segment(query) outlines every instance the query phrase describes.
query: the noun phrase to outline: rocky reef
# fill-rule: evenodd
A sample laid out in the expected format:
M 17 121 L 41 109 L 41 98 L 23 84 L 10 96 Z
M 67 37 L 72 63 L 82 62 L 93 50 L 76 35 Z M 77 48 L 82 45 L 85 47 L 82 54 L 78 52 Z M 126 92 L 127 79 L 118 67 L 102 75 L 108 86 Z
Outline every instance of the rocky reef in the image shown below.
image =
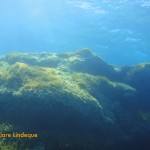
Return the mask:
M 93 53 L 88 49 L 83 49 L 72 52 L 64 53 L 49 53 L 45 52 L 41 53 L 11 53 L 0 57 L 0 132 L 7 133 L 28 133 L 34 133 L 39 136 L 36 138 L 13 138 L 0 137 L 0 149 L 19 150 L 26 149 L 37 150 L 100 150 L 132 150 L 134 149 L 139 150 L 143 149 L 148 150 L 150 146 L 149 142 L 150 138 L 150 97 L 149 93 L 150 89 L 150 63 L 145 63 L 132 66 L 127 66 L 121 67 L 108 64 L 97 55 Z

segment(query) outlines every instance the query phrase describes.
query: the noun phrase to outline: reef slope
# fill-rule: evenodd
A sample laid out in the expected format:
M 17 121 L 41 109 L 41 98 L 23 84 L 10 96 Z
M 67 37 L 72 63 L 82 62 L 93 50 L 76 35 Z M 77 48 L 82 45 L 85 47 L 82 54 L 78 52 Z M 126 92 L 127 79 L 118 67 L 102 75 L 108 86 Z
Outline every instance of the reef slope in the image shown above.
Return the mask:
M 39 147 L 46 150 L 57 149 L 61 150 L 65 149 L 72 150 L 76 149 L 89 150 L 96 150 L 100 149 L 105 150 L 133 149 L 133 147 L 139 149 L 146 149 L 150 146 L 147 141 L 150 139 L 150 104 L 149 102 L 150 98 L 149 94 L 150 88 L 148 81 L 150 81 L 150 64 L 148 63 L 141 64 L 134 66 L 119 67 L 108 64 L 98 56 L 94 54 L 88 49 L 82 49 L 74 52 L 62 53 L 13 53 L 0 57 L 0 108 L 1 112 L 0 119 L 0 132 L 19 132 L 36 133 L 40 136 L 32 141 L 29 139 L 0 139 L 0 148 L 3 149 L 7 144 L 10 149 L 26 149 L 24 148 L 37 149 Z

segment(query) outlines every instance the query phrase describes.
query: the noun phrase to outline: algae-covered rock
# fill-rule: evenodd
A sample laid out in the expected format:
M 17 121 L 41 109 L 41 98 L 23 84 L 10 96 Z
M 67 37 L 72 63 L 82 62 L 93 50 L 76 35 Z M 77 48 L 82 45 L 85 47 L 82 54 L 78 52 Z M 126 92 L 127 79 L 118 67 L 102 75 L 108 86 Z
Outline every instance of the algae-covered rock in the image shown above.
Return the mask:
M 15 97 L 41 99 L 45 99 L 51 101 L 56 100 L 54 101 L 59 101 L 67 105 L 70 105 L 70 107 L 75 107 L 75 105 L 78 105 L 76 109 L 81 109 L 81 112 L 83 108 L 80 107 L 80 102 L 82 106 L 91 105 L 95 109 L 99 109 L 101 112 L 101 106 L 99 102 L 91 95 L 85 90 L 80 88 L 77 83 L 72 80 L 72 76 L 70 73 L 66 73 L 61 71 L 57 69 L 48 68 L 44 68 L 32 66 L 28 66 L 27 64 L 21 63 L 17 63 L 4 69 L 0 72 L 0 84 L 1 82 L 0 90 L 1 94 L 6 94 L 11 95 Z
M 1 122 L 6 122 L 13 125 L 15 131 L 19 131 L 36 132 L 41 135 L 42 135 L 43 130 L 50 132 L 57 129 L 61 130 L 61 132 L 65 132 L 66 129 L 73 130 L 78 126 L 79 130 L 83 129 L 86 130 L 92 126 L 98 121 L 100 125 L 105 119 L 100 102 L 85 89 L 80 87 L 77 82 L 73 81 L 73 74 L 69 72 L 64 72 L 56 68 L 51 68 L 35 66 L 30 66 L 27 64 L 18 62 L 14 64 L 6 66 L 0 70 L 0 104 L 1 114 L 0 118 Z M 1 143 L 1 144 L 3 148 L 3 144 Z
M 76 57 L 79 56 L 78 59 L 76 59 L 70 63 L 70 69 L 74 71 L 85 73 L 88 73 L 92 75 L 98 75 L 105 76 L 111 79 L 113 79 L 115 74 L 116 74 L 116 72 L 113 67 L 114 66 L 112 66 L 108 64 L 98 56 L 97 55 L 92 53 L 90 50 L 86 49 L 81 49 L 74 53 Z
M 126 74 L 126 78 L 127 82 L 128 82 L 139 89 L 140 87 L 142 91 L 142 88 L 145 88 L 150 89 L 150 87 L 147 81 L 149 81 L 150 79 L 150 63 L 142 63 L 144 64 L 140 64 L 132 67 L 130 69 Z
M 39 134 L 39 139 L 33 141 L 16 139 L 12 145 L 11 143 L 14 139 L 0 140 L 0 148 L 15 149 L 19 148 L 22 149 L 54 149 L 68 149 L 72 150 L 77 149 L 96 150 L 103 149 L 110 150 L 112 146 L 121 149 L 119 142 L 123 145 L 128 144 L 127 148 L 130 149 L 130 141 L 142 139 L 138 135 L 142 136 L 143 138 L 145 133 L 150 133 L 149 92 L 150 88 L 149 84 L 150 78 L 150 64 L 146 63 L 133 66 L 120 67 L 107 64 L 107 63 L 98 56 L 94 54 L 88 49 L 82 49 L 74 52 L 60 53 L 13 53 L 0 57 L 0 108 L 1 112 L 0 119 L 0 129 L 3 132 L 11 132 L 15 131 L 20 132 L 33 132 Z M 8 147 L 5 146 L 7 143 Z
M 141 64 L 133 66 L 127 67 L 129 68 L 125 70 L 124 68 L 123 72 L 124 71 L 123 81 L 135 88 L 136 88 L 137 92 L 137 98 L 139 105 L 140 106 L 144 108 L 145 109 L 149 109 L 150 105 L 149 101 L 150 97 L 149 93 L 150 89 L 150 83 L 149 85 L 150 77 L 150 63 L 145 63 Z
M 17 63 L 15 62 L 20 62 L 28 64 L 28 65 L 46 67 L 50 67 L 54 68 L 58 67 L 63 70 L 71 70 L 77 72 L 88 73 L 92 75 L 101 75 L 106 76 L 111 79 L 114 79 L 117 72 L 114 68 L 113 66 L 108 64 L 97 55 L 92 53 L 90 49 L 82 49 L 74 52 L 62 53 L 23 53 L 25 54 L 19 53 L 11 53 L 1 58 L 0 57 L 0 61 L 4 61 L 11 65 Z
M 33 66 L 37 66 L 52 67 L 57 67 L 57 66 L 60 62 L 59 58 L 55 55 L 57 54 L 51 53 L 43 53 L 45 52 L 41 53 L 20 53 L 12 52 L 14 53 L 7 54 L 7 55 L 0 58 L 0 61 L 4 61 L 11 65 L 17 63 L 15 62 L 20 62 L 28 64 Z
M 123 81 L 121 82 L 125 82 L 131 84 L 136 87 L 138 86 L 139 87 L 138 83 L 139 84 L 142 84 L 144 82 L 144 78 L 145 80 L 149 80 L 150 76 L 150 63 L 142 63 L 144 64 L 140 64 L 133 66 L 128 66 L 122 67 L 120 72 L 119 73 L 121 77 L 122 75 L 122 79 L 120 76 L 121 79 L 119 79 Z

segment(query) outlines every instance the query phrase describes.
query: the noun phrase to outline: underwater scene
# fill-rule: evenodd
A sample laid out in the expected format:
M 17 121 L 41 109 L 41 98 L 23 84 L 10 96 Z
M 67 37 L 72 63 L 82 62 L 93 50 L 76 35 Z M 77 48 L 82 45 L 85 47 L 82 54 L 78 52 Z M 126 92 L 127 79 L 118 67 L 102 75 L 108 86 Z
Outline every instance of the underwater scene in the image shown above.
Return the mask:
M 150 0 L 79 0 L 9 0 L 1 1 L 0 8 L 0 150 L 150 150 L 150 40 Z

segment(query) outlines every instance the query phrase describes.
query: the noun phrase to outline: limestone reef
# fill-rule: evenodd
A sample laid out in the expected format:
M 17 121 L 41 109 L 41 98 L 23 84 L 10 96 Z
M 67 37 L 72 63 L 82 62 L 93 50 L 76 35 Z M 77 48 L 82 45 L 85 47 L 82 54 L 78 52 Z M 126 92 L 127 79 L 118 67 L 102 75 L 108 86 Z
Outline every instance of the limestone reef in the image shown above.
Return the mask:
M 0 128 L 0 132 L 6 133 L 19 132 L 33 133 L 38 134 L 38 138 L 34 139 L 22 138 L 0 138 L 0 149 L 19 150 L 26 149 L 57 150 L 100 150 L 98 149 L 107 150 L 120 150 L 142 149 L 146 150 L 150 145 L 148 141 L 150 138 L 150 97 L 149 93 L 150 89 L 150 63 L 145 63 L 132 66 L 127 66 L 121 67 L 108 64 L 97 55 L 93 53 L 88 49 L 83 49 L 72 52 L 60 53 L 50 53 L 46 52 L 40 53 L 11 53 L 0 57 Z

